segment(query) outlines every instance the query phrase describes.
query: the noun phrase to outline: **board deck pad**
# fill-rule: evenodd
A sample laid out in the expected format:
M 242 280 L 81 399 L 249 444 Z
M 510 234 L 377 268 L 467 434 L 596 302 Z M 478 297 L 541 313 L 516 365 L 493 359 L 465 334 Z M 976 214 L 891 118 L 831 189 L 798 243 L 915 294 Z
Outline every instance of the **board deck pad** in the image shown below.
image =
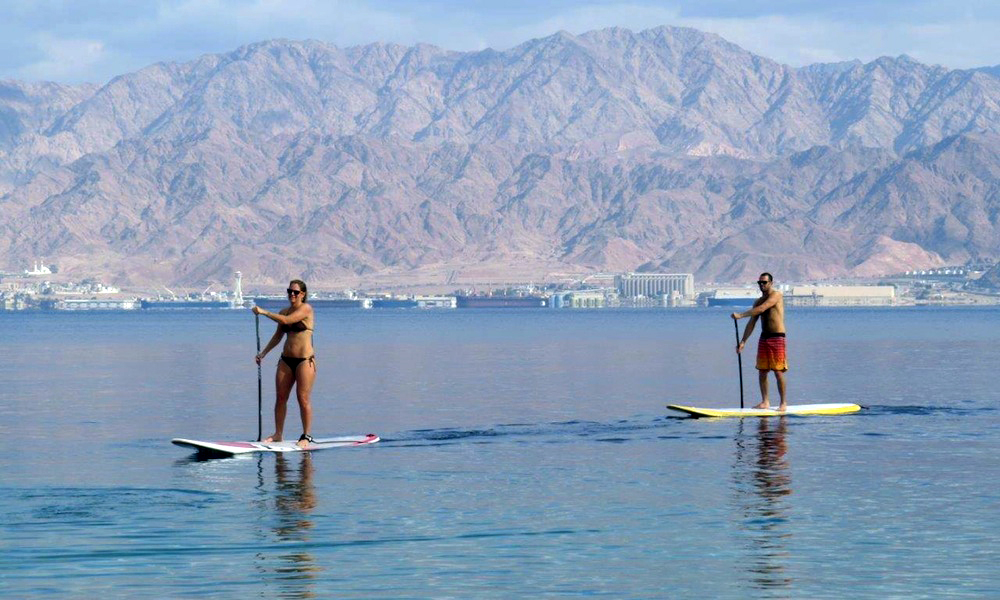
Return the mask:
M 678 411 L 697 417 L 766 417 L 788 415 L 836 415 L 852 413 L 861 410 L 861 405 L 849 403 L 832 403 L 825 404 L 789 405 L 786 411 L 779 411 L 775 409 L 735 408 L 709 408 L 675 405 L 667 405 L 667 408 Z
M 303 448 L 298 447 L 296 441 L 273 442 L 269 443 L 253 441 L 205 441 L 176 438 L 171 440 L 173 444 L 194 449 L 201 453 L 210 453 L 230 455 L 246 454 L 257 452 L 291 452 L 314 451 L 340 447 L 352 447 L 372 444 L 380 441 L 379 437 L 373 433 L 368 435 L 351 436 L 317 439 L 311 444 Z

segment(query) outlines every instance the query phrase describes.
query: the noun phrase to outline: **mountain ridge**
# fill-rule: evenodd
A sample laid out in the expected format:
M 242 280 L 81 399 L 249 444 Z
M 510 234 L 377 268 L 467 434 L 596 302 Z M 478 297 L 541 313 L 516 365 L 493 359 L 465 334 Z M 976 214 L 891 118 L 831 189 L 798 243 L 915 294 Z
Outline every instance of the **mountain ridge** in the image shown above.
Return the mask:
M 57 87 L 33 108 L 7 99 L 2 90 L 45 89 L 41 84 L 0 84 L 0 245 L 5 269 L 15 270 L 39 256 L 60 261 L 60 272 L 108 276 L 117 283 L 192 284 L 226 280 L 233 269 L 271 283 L 299 273 L 330 284 L 435 268 L 446 273 L 467 265 L 494 265 L 497 272 L 536 264 L 536 271 L 665 269 L 695 273 L 701 279 L 740 280 L 767 264 L 791 277 L 834 277 L 997 257 L 998 154 L 1000 79 L 987 70 L 947 70 L 902 57 L 793 68 L 750 53 L 716 35 L 681 28 L 660 27 L 639 32 L 615 28 L 574 35 L 562 32 L 501 51 L 455 52 L 428 45 L 367 44 L 343 49 L 318 41 L 265 41 L 183 63 L 160 63 L 114 78 L 102 87 Z

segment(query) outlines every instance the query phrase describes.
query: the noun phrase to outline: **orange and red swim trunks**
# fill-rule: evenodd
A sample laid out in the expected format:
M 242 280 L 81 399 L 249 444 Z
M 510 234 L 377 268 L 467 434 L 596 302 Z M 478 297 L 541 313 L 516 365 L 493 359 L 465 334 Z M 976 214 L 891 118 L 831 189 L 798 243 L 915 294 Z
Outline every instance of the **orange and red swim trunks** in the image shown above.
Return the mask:
M 760 370 L 788 371 L 786 352 L 786 338 L 784 333 L 762 333 L 759 341 L 756 362 L 756 368 Z

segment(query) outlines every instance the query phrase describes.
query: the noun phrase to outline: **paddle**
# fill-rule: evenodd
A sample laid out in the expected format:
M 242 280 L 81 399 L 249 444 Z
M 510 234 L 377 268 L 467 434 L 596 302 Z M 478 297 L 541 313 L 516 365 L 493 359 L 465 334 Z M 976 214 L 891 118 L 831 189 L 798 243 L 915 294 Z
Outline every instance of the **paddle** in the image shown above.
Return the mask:
M 258 436 L 257 440 L 259 443 L 262 439 L 262 381 L 260 361 L 258 359 L 257 364 L 258 388 Z M 259 356 L 260 350 L 259 316 L 260 315 L 255 313 L 256 341 L 257 353 Z
M 742 354 L 737 352 L 739 369 L 740 391 L 740 408 L 744 409 L 744 394 L 742 372 Z M 733 319 L 736 337 L 737 347 L 740 342 L 738 322 L 738 319 Z

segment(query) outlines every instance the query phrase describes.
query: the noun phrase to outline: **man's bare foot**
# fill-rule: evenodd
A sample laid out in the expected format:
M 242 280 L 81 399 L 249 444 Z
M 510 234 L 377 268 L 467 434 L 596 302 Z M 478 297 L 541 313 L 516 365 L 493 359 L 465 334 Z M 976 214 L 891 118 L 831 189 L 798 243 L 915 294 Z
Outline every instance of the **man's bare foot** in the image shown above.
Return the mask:
M 765 401 L 764 401 L 753 407 L 753 409 L 759 409 L 770 410 L 769 403 Z
M 786 412 L 787 410 L 787 404 L 783 404 L 785 403 L 782 404 L 781 403 L 777 409 L 779 412 Z
M 261 441 L 264 443 L 273 443 L 282 441 L 282 435 L 275 433 Z
M 300 448 L 306 448 L 316 441 L 309 435 L 304 433 L 295 444 Z

